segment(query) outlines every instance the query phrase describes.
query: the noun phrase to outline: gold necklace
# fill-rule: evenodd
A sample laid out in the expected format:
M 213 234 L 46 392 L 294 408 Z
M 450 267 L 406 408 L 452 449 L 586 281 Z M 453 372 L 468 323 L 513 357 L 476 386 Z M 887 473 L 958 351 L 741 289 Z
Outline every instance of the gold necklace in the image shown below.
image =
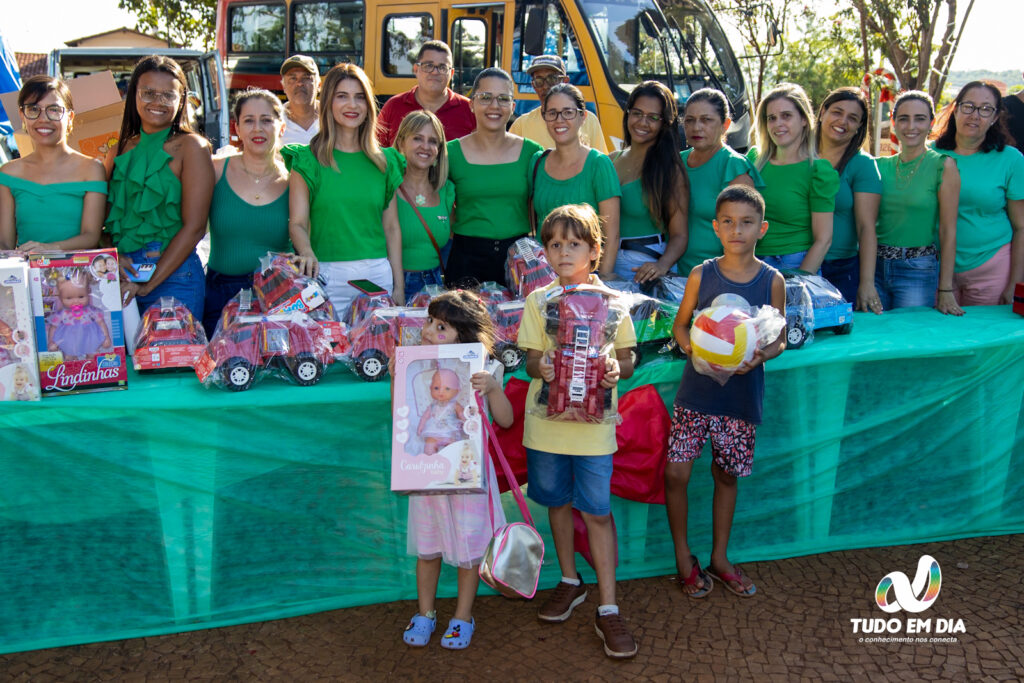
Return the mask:
M 240 159 L 240 164 L 243 170 L 253 181 L 255 185 L 259 184 L 261 180 L 279 171 L 276 166 L 272 161 L 270 167 L 266 172 L 261 175 L 254 174 L 247 168 L 243 156 Z M 257 202 L 262 198 L 258 186 L 255 191 L 254 198 Z
M 924 151 L 915 160 L 908 162 L 902 161 L 902 156 L 898 156 L 894 175 L 897 187 L 901 189 L 905 189 L 909 187 L 920 167 L 928 151 Z M 910 170 L 906 173 L 902 172 L 905 165 Z

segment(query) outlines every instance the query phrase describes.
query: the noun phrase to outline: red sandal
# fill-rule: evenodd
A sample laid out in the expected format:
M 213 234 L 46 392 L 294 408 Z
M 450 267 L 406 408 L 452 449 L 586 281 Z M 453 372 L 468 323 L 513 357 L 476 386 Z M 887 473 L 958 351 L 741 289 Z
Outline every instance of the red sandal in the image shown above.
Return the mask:
M 739 566 L 734 565 L 735 573 L 724 573 L 716 572 L 710 564 L 706 573 L 722 582 L 726 589 L 738 596 L 746 598 L 753 597 L 757 590 L 752 581 L 749 587 L 745 589 L 743 579 L 745 575 Z
M 690 574 L 684 579 L 679 571 L 680 588 L 687 597 L 698 599 L 706 597 L 712 590 L 714 586 L 714 582 L 700 566 L 698 561 L 695 555 L 690 555 L 692 566 Z M 695 586 L 699 585 L 703 586 L 694 592 L 688 592 L 684 586 Z

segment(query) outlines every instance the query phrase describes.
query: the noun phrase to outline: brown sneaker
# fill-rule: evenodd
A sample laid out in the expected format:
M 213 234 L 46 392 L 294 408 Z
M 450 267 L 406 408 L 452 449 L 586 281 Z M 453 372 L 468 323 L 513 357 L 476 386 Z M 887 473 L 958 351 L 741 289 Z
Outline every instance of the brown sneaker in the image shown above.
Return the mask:
M 618 613 L 602 616 L 598 614 L 595 624 L 595 630 L 604 643 L 604 649 L 607 656 L 613 658 L 631 658 L 637 654 L 638 647 L 623 618 Z
M 556 623 L 563 622 L 569 619 L 574 608 L 584 602 L 588 593 L 585 585 L 580 578 L 580 585 L 576 586 L 563 582 L 559 583 L 538 611 L 538 618 L 542 621 Z

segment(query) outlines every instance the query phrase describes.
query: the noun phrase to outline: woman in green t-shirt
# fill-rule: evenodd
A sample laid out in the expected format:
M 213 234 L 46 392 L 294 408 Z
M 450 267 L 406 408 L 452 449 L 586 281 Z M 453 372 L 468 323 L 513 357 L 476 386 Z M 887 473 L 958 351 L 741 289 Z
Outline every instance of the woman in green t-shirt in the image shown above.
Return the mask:
M 843 87 L 832 91 L 823 101 L 818 111 L 816 141 L 820 155 L 830 162 L 839 175 L 840 185 L 836 197 L 831 246 L 822 265 L 822 275 L 840 290 L 844 298 L 861 310 L 881 313 L 880 305 L 871 306 L 870 302 L 877 300 L 874 284 L 876 249 L 875 226 L 882 187 L 875 159 L 861 149 L 867 133 L 869 107 L 866 97 L 859 88 Z
M 769 224 L 768 231 L 758 244 L 757 255 L 770 265 L 779 268 L 794 268 L 813 273 L 818 272 L 831 244 L 835 198 L 839 185 L 839 176 L 827 160 L 817 157 L 814 120 L 810 101 L 804 90 L 797 84 L 783 83 L 768 93 L 757 107 L 755 134 L 758 146 L 748 154 L 761 174 L 765 184 L 761 191 L 766 203 L 765 219 Z
M 408 301 L 427 285 L 443 286 L 443 267 L 451 248 L 451 226 L 454 209 L 455 187 L 448 179 L 448 162 L 443 125 L 434 114 L 426 110 L 417 110 L 406 115 L 397 129 L 394 146 L 405 157 L 407 164 L 403 181 L 399 188 L 398 211 L 402 234 L 402 249 L 406 297 Z
M 657 279 L 674 270 L 676 262 L 686 249 L 687 235 L 687 214 L 690 190 L 678 151 L 681 145 L 678 130 L 678 114 L 674 97 L 667 87 L 657 81 L 645 81 L 631 91 L 624 113 L 624 150 L 615 157 L 614 163 L 621 187 L 620 246 L 614 270 L 623 279 L 644 283 Z
M 549 90 L 542 105 L 542 114 L 556 147 L 549 152 L 537 152 L 531 162 L 531 186 L 537 238 L 541 226 L 549 213 L 557 207 L 572 204 L 589 204 L 600 217 L 604 241 L 598 272 L 603 279 L 613 276 L 619 244 L 619 226 L 621 189 L 614 165 L 608 157 L 582 143 L 580 133 L 585 118 L 590 115 L 586 110 L 583 95 L 575 86 L 560 83 Z
M 950 157 L 956 162 L 961 178 L 960 198 L 957 228 L 955 273 L 952 286 L 958 302 L 962 305 L 991 305 L 1012 303 L 1015 283 L 1024 281 L 1024 156 L 1008 142 L 1002 97 L 997 88 L 987 82 L 973 81 L 964 86 L 955 99 L 953 112 L 935 143 L 935 150 Z
M 281 151 L 290 174 L 289 234 L 305 273 L 313 275 L 323 272 L 327 281 L 327 294 L 339 315 L 346 311 L 358 291 L 347 282 L 363 278 L 389 291 L 398 305 L 405 303 L 401 235 L 395 193 L 402 180 L 404 160 L 394 148 L 380 149 L 376 136 L 378 109 L 371 85 L 364 71 L 350 62 L 336 65 L 325 75 L 320 96 L 320 130 L 308 146 L 288 145 Z

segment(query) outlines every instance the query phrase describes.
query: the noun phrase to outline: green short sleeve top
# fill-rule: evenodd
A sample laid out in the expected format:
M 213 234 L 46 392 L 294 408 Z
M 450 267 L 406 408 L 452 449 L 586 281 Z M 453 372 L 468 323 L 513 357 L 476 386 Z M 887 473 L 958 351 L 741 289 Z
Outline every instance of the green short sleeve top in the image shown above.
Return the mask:
M 862 150 L 858 150 L 857 154 L 849 160 L 839 177 L 839 187 L 835 201 L 832 244 L 826 256 L 827 260 L 848 258 L 858 255 L 859 246 L 854 211 L 854 195 L 858 193 L 881 194 L 882 185 L 875 159 Z
M 387 250 L 383 227 L 383 214 L 402 181 L 405 165 L 404 157 L 391 147 L 382 149 L 388 165 L 383 173 L 363 151 L 350 153 L 333 150 L 333 157 L 338 169 L 321 165 L 308 145 L 285 145 L 281 152 L 287 168 L 303 177 L 309 191 L 310 217 L 310 238 L 312 249 L 319 260 L 328 262 L 386 258 Z
M 930 148 L 919 156 L 906 163 L 900 161 L 899 155 L 882 157 L 876 161 L 882 183 L 882 191 L 877 224 L 877 236 L 879 245 L 901 247 L 923 247 L 936 243 L 939 209 L 938 192 L 942 182 L 944 157 Z
M 8 187 L 15 201 L 15 222 L 18 244 L 33 241 L 47 243 L 69 239 L 81 235 L 81 224 L 85 195 L 89 192 L 107 195 L 107 183 L 103 181 L 85 181 L 42 184 L 13 176 L 0 172 L 0 184 Z
M 164 249 L 181 228 L 182 222 L 181 209 L 182 189 L 180 181 L 169 166 L 172 156 L 162 149 L 170 133 L 170 128 L 151 134 L 140 132 L 138 145 L 115 158 L 108 194 L 109 212 L 105 223 L 114 245 L 122 252 L 131 252 L 142 248 L 151 242 L 159 242 Z
M 722 256 L 722 244 L 714 233 L 712 223 L 715 218 L 715 207 L 718 194 L 741 175 L 748 174 L 758 188 L 763 187 L 763 181 L 759 172 L 747 158 L 727 146 L 724 146 L 703 165 L 695 167 L 688 165 L 692 149 L 685 150 L 681 154 L 690 185 L 687 250 L 678 262 L 679 272 L 687 275 L 695 266 L 702 264 L 706 259 Z
M 403 268 L 408 271 L 419 271 L 433 269 L 440 265 L 438 254 L 413 206 L 399 192 L 398 199 L 398 212 L 402 233 L 402 256 Z M 440 250 L 451 240 L 451 218 L 454 212 L 455 194 L 455 186 L 450 180 L 439 189 L 440 201 L 437 206 L 415 206 L 429 228 Z
M 447 143 L 449 162 L 449 177 L 455 186 L 456 219 L 453 228 L 454 234 L 487 239 L 500 240 L 523 235 L 529 232 L 530 224 L 527 208 L 529 193 L 529 172 L 532 168 L 530 161 L 534 154 L 542 150 L 541 146 L 532 140 L 524 139 L 519 157 L 514 162 L 499 164 L 472 164 L 467 161 L 461 149 L 461 141 L 457 139 Z
M 558 207 L 570 204 L 588 204 L 599 214 L 599 202 L 614 197 L 620 197 L 622 192 L 614 166 L 610 158 L 595 149 L 590 149 L 581 171 L 573 177 L 563 180 L 554 179 L 544 170 L 548 159 L 539 152 L 535 154 L 530 166 L 531 178 L 533 164 L 540 163 L 533 189 L 534 208 L 537 218 L 537 227 L 538 235 L 544 220 L 551 211 Z

